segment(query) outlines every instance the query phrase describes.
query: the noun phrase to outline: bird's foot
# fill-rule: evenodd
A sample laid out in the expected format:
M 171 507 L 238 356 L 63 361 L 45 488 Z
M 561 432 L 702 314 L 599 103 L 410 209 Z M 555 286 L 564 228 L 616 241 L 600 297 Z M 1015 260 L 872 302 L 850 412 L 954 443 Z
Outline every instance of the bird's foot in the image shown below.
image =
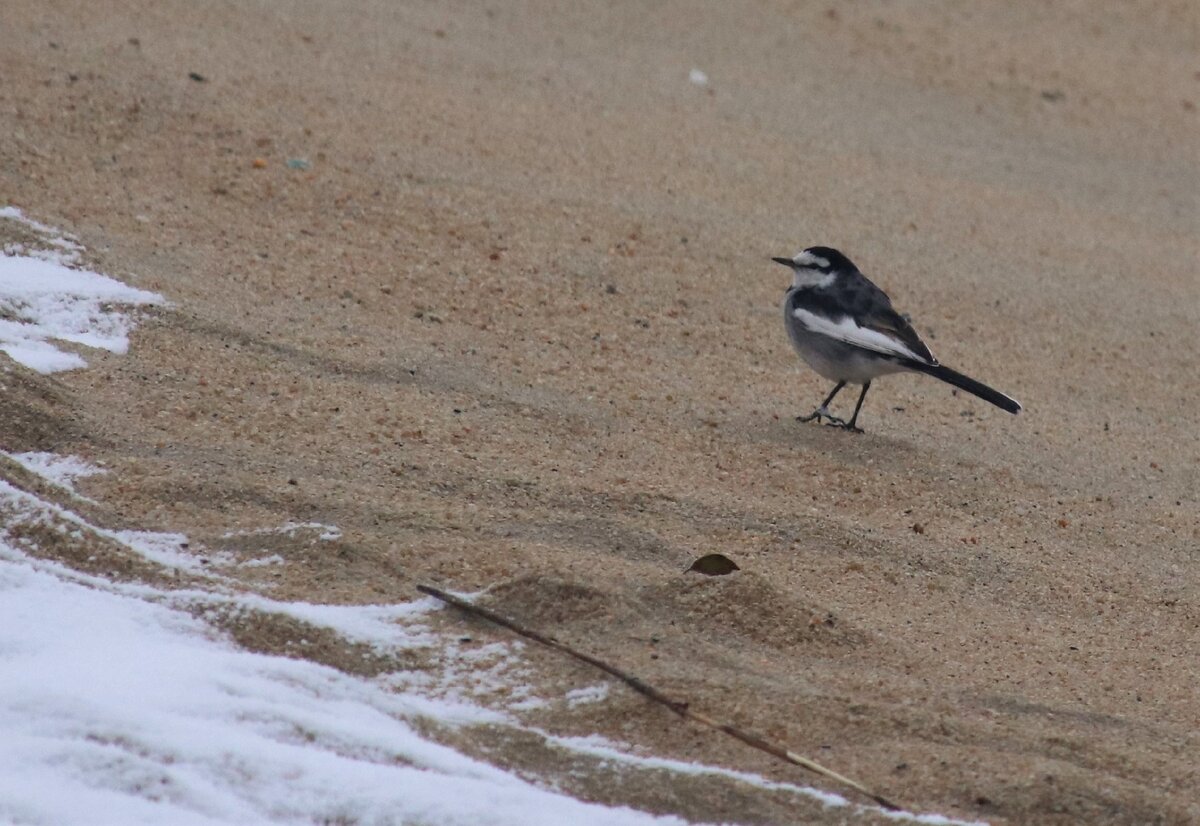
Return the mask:
M 800 422 L 808 422 L 817 421 L 819 424 L 823 419 L 827 425 L 846 428 L 847 423 L 842 419 L 829 413 L 828 409 L 824 407 L 819 407 L 812 413 L 806 416 L 797 416 L 796 420 Z
M 829 417 L 834 420 L 825 423 L 829 426 L 836 427 L 852 433 L 862 434 L 864 431 L 852 422 L 848 423 L 835 417 Z

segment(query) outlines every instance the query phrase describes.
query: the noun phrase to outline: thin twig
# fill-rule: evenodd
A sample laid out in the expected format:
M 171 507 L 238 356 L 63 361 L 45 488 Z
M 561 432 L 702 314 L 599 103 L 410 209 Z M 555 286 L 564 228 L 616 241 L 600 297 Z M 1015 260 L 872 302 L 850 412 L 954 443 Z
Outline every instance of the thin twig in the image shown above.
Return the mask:
M 706 715 L 691 709 L 688 703 L 672 699 L 640 679 L 590 655 L 586 654 L 533 630 L 529 629 L 498 613 L 431 586 L 417 585 L 418 590 L 445 602 L 469 614 L 486 619 L 515 633 L 589 664 L 620 680 L 642 695 L 666 707 L 678 715 L 722 732 L 756 749 L 790 763 L 804 768 L 863 794 L 888 810 L 898 810 L 899 806 L 860 784 L 814 761 L 729 724 L 719 722 Z

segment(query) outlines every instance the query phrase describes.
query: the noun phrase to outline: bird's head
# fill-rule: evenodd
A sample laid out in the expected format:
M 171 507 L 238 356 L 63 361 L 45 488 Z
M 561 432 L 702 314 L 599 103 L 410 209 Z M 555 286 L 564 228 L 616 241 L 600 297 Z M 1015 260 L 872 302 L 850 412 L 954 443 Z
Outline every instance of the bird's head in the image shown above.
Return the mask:
M 839 251 L 830 247 L 817 246 L 807 248 L 791 258 L 776 257 L 771 260 L 793 269 L 793 288 L 807 287 L 824 286 L 832 282 L 838 272 L 851 272 L 856 270 L 855 265 Z

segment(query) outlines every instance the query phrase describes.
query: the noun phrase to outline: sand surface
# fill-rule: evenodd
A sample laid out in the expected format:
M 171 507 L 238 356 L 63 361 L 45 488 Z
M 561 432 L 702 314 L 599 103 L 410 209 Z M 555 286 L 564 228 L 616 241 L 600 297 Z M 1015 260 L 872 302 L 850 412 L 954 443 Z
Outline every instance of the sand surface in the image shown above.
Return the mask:
M 1200 206 L 1198 11 L 1188 2 L 989 4 L 410 2 L 5 2 L 0 13 L 0 201 L 78 234 L 97 268 L 172 301 L 140 326 L 128 355 L 89 354 L 92 369 L 43 377 L 6 363 L 0 409 L 0 448 L 84 455 L 113 471 L 80 483 L 108 523 L 212 538 L 226 529 L 316 520 L 344 530 L 333 550 L 279 544 L 287 565 L 246 571 L 246 587 L 319 602 L 406 602 L 419 581 L 486 595 L 487 604 L 633 671 L 699 709 L 776 738 L 916 809 L 999 823 L 1200 823 Z M 1022 400 L 1017 418 L 924 377 L 894 376 L 871 389 L 857 435 L 797 422 L 830 388 L 792 354 L 778 312 L 788 273 L 768 260 L 816 243 L 842 248 L 911 315 L 939 359 Z M 589 799 L 732 822 L 842 822 L 840 810 L 793 810 L 767 792 L 576 771 L 521 739 L 466 729 L 455 744 Z M 615 685 L 606 701 L 530 717 L 557 734 L 601 734 L 660 754 L 810 782 L 811 776 L 691 725 Z M 597 681 L 594 673 L 548 652 L 526 649 L 537 692 L 550 696 Z M 709 579 L 683 569 L 709 551 L 734 558 L 740 573 Z M 272 651 L 286 631 L 241 629 L 242 643 Z M 482 641 L 505 634 L 446 615 Z

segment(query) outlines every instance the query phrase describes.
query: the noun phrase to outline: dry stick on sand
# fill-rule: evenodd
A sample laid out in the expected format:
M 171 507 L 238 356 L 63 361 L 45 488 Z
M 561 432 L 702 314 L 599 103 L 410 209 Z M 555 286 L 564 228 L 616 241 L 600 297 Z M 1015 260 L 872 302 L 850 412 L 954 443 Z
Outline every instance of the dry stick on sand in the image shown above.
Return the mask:
M 690 708 L 688 703 L 674 700 L 638 678 L 598 659 L 525 627 L 497 613 L 431 586 L 417 585 L 418 590 L 452 605 L 469 614 L 483 618 L 548 647 L 558 650 L 595 667 L 622 681 L 640 694 L 665 706 L 678 715 L 723 732 L 754 748 L 823 776 L 865 795 L 886 809 L 899 810 L 898 806 L 882 796 L 872 792 L 862 785 L 809 759 L 731 725 L 719 722 Z

